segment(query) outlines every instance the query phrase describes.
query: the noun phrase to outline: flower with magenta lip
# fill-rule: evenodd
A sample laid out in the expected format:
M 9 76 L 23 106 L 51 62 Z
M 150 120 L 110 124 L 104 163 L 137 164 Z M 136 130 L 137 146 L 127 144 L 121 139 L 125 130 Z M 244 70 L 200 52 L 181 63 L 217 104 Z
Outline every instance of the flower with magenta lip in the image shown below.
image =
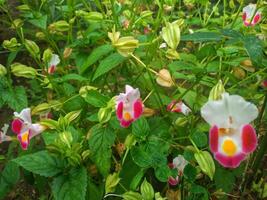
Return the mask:
M 191 111 L 192 110 L 181 101 L 178 101 L 178 102 L 174 100 L 175 101 L 172 101 L 169 105 L 168 103 L 167 110 L 171 112 L 183 113 L 184 115 L 188 115 Z
M 244 25 L 247 26 L 253 26 L 258 23 L 261 19 L 261 13 L 260 11 L 256 11 L 256 5 L 254 4 L 249 4 L 249 5 L 243 8 L 243 13 L 242 17 Z M 255 16 L 254 14 L 255 12 Z M 252 18 L 253 16 L 253 20 Z
M 140 97 L 140 93 L 138 88 L 135 89 L 128 85 L 125 86 L 126 93 L 120 93 L 120 94 L 116 99 L 116 113 L 117 117 L 120 122 L 121 126 L 126 128 L 127 127 L 134 121 L 140 117 L 142 115 L 143 111 L 143 106 L 144 108 L 142 101 Z
M 245 159 L 247 155 L 255 150 L 257 146 L 257 137 L 256 132 L 252 125 L 248 124 L 252 121 L 257 118 L 258 112 L 257 107 L 253 104 L 244 100 L 241 96 L 235 95 L 230 95 L 227 93 L 222 93 L 222 99 L 218 100 L 211 100 L 206 103 L 201 109 L 201 115 L 211 126 L 209 134 L 209 141 L 210 149 L 214 155 L 215 159 L 223 166 L 229 168 L 235 168 L 239 166 L 241 162 Z
M 56 70 L 56 67 L 60 62 L 59 56 L 56 54 L 52 54 L 51 58 L 48 64 L 48 72 L 49 74 L 53 74 Z
M 38 124 L 32 124 L 31 116 L 31 112 L 30 108 L 25 108 L 19 113 L 15 112 L 14 114 L 15 116 L 15 118 L 12 122 L 12 131 L 17 134 L 17 137 L 20 142 L 22 149 L 25 150 L 27 149 L 30 141 L 30 139 L 39 134 L 44 130 L 44 127 L 42 125 Z
M 178 173 L 178 177 L 177 175 L 175 178 L 171 176 L 168 179 L 168 183 L 173 186 L 177 185 L 179 182 L 179 176 L 182 176 L 183 174 L 183 172 L 185 167 L 188 163 L 188 161 L 184 159 L 185 158 L 181 155 L 178 155 L 177 157 L 173 159 L 173 162 L 169 164 L 169 167 L 172 169 L 177 169 Z

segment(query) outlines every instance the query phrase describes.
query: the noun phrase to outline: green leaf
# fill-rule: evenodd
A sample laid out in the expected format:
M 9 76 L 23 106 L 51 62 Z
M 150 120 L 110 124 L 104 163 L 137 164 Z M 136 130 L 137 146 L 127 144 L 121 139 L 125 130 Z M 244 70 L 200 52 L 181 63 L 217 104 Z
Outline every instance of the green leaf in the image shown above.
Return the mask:
M 261 65 L 262 60 L 263 56 L 263 49 L 261 40 L 260 40 L 255 36 L 247 36 L 245 37 L 244 38 L 244 47 L 245 47 L 247 52 L 250 57 L 250 58 L 255 65 Z
M 84 81 L 88 81 L 88 79 L 80 75 L 76 74 L 75 74 L 71 73 L 73 74 L 68 74 L 60 78 L 55 79 L 55 81 L 60 82 L 66 82 L 71 80 L 75 80 L 80 82 Z
M 209 198 L 209 194 L 207 190 L 203 187 L 199 185 L 193 185 L 191 188 L 190 192 L 192 193 L 192 197 L 190 194 L 190 200 L 192 199 L 193 200 L 197 199 L 202 200 L 208 200 Z
M 124 200 L 143 200 L 143 198 L 141 194 L 136 192 L 130 191 L 127 192 L 122 195 L 122 196 Z
M 72 199 L 79 200 L 85 200 L 86 191 L 87 185 L 87 173 L 85 168 L 81 166 L 81 168 L 71 170 L 67 175 L 62 175 L 54 179 L 52 185 L 52 190 L 55 200 L 74 200 Z
M 2 176 L 6 183 L 10 184 L 8 185 L 13 185 L 17 183 L 19 181 L 20 175 L 19 166 L 15 163 L 11 161 L 9 161 L 5 166 L 5 167 L 2 173 Z
M 95 125 L 91 130 L 91 134 L 89 140 L 89 147 L 92 151 L 93 156 L 92 157 L 92 158 L 99 170 L 102 175 L 106 177 L 108 175 L 110 168 L 111 160 L 110 162 L 112 151 L 111 153 L 111 148 L 114 143 L 116 135 L 112 129 L 108 127 L 102 127 L 99 125 Z
M 95 63 L 101 58 L 105 55 L 106 55 L 112 51 L 113 49 L 114 48 L 110 45 L 103 45 L 93 50 L 89 56 L 81 67 L 80 71 L 82 72 L 80 73 L 84 73 L 89 67 Z
M 40 13 L 41 17 L 40 18 L 36 18 L 36 19 L 29 20 L 30 23 L 37 27 L 42 29 L 46 29 L 47 25 L 47 15 L 41 15 Z
M 196 131 L 194 132 L 193 133 L 190 137 L 191 137 L 191 138 L 197 146 L 197 147 L 202 148 L 206 146 L 208 141 L 207 135 L 205 133 Z
M 145 139 L 145 138 L 149 133 L 150 132 L 150 128 L 148 123 L 145 117 L 142 117 L 140 118 L 133 123 L 132 130 L 133 135 L 135 135 L 135 136 L 140 138 Z
M 86 98 L 85 96 L 85 101 L 95 107 L 105 107 L 107 103 L 109 100 L 109 98 L 101 94 L 96 90 L 89 90 L 87 93 Z
M 171 171 L 167 164 L 166 165 L 162 165 L 156 168 L 155 171 L 155 175 L 158 180 L 162 182 L 166 182 L 171 174 Z
M 9 106 L 11 108 L 17 111 L 19 111 L 28 106 L 28 103 L 25 88 L 21 86 L 18 86 L 11 90 L 7 90 L 5 93 L 1 94 L 3 99 Z
M 97 79 L 99 77 L 104 74 L 108 72 L 123 62 L 126 58 L 117 53 L 113 53 L 100 62 L 99 66 L 98 66 L 94 75 L 93 80 Z
M 201 42 L 214 41 L 218 41 L 222 40 L 222 35 L 218 33 L 214 32 L 194 32 L 196 33 L 185 35 L 184 34 L 181 38 L 181 41 L 186 41 Z
M 197 173 L 197 172 L 196 168 L 191 165 L 192 164 L 187 164 L 184 169 L 183 173 L 186 179 L 187 179 L 191 182 L 193 182 L 195 180 Z
M 15 159 L 13 161 L 22 167 L 31 172 L 34 173 L 47 177 L 50 177 L 55 175 L 61 172 L 62 171 L 62 167 L 57 160 L 53 157 L 46 151 L 39 151 L 39 152 L 22 156 Z

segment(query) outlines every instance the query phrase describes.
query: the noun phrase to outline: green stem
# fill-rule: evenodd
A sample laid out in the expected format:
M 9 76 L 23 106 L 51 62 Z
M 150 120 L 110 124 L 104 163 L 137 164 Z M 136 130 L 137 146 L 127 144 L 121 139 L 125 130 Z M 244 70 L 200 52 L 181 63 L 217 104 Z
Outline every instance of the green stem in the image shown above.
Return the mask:
M 230 29 L 232 29 L 238 17 L 240 12 L 241 12 L 241 8 L 243 7 L 244 2 L 243 0 L 239 7 L 236 15 L 231 25 Z

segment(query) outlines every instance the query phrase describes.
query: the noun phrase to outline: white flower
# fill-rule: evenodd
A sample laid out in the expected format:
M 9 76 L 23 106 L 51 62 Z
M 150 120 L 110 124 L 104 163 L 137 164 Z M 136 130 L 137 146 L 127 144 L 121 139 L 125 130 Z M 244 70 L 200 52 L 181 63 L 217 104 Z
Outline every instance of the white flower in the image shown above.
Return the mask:
M 56 67 L 60 62 L 59 56 L 56 54 L 52 54 L 51 58 L 48 64 L 48 72 L 49 74 L 53 74 L 56 70 Z

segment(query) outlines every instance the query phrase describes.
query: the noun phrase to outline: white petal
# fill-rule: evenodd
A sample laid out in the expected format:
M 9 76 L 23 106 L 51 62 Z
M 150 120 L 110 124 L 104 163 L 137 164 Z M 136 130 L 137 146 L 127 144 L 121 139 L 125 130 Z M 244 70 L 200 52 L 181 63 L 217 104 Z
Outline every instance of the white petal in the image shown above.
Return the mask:
M 133 87 L 129 86 L 131 85 L 127 85 L 126 84 L 125 89 L 126 94 L 130 93 L 133 89 L 134 91 Z
M 59 64 L 60 62 L 59 56 L 56 54 L 52 54 L 52 56 L 50 62 L 47 64 L 50 66 L 54 65 L 55 66 Z
M 19 113 L 15 112 L 14 113 L 15 117 L 17 117 L 21 119 L 21 121 L 22 119 L 24 123 L 30 124 L 32 123 L 31 118 L 31 110 L 30 108 L 26 108 L 24 109 Z
M 43 131 L 44 131 L 44 126 L 43 126 L 39 124 L 32 124 L 30 128 L 31 132 L 32 130 L 30 137 L 31 138 L 39 134 Z
M 179 171 L 183 172 L 183 171 L 185 167 L 188 163 L 188 161 L 184 159 L 185 158 L 181 155 L 178 155 L 177 157 L 173 159 L 173 165 L 175 169 L 176 167 Z
M 191 109 L 183 103 L 182 103 L 181 107 L 181 111 L 184 115 L 188 115 L 191 111 Z
M 256 9 L 256 4 L 249 4 L 249 5 L 243 8 L 243 13 L 246 13 L 246 17 L 247 19 L 251 19 L 252 18 L 254 13 Z

